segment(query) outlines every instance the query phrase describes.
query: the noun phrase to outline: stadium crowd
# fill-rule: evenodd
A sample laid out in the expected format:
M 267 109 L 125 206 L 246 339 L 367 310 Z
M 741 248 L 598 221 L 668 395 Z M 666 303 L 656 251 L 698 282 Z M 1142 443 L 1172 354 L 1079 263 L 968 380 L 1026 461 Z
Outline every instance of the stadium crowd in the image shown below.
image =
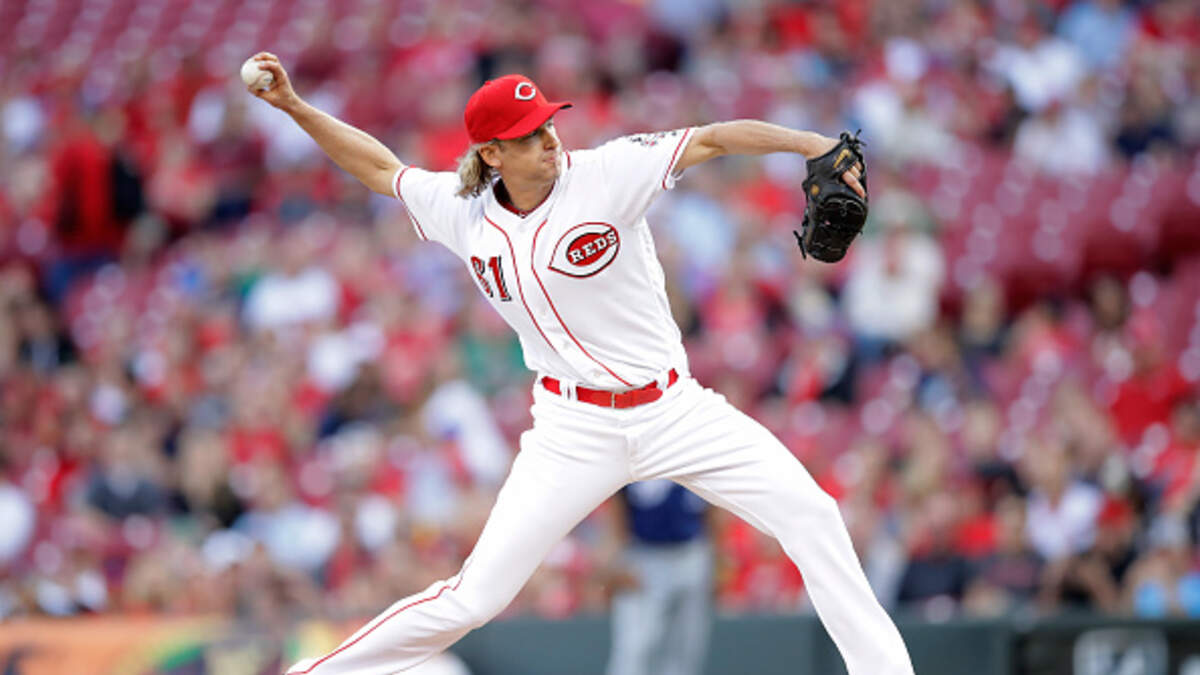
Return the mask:
M 722 0 L 535 0 L 137 3 L 126 0 L 28 0 L 0 8 L 0 158 L 0 509 L 0 616 L 97 612 L 220 612 L 264 621 L 305 614 L 360 617 L 457 570 L 479 532 L 525 425 L 532 381 L 515 340 L 446 250 L 417 243 L 401 203 L 369 193 L 330 163 L 293 123 L 244 92 L 236 67 L 258 45 L 281 55 L 306 99 L 379 137 L 409 164 L 448 170 L 467 144 L 460 107 L 483 78 L 520 70 L 575 107 L 555 118 L 567 148 L 588 147 L 621 134 L 749 116 L 828 133 L 862 127 L 871 163 L 872 222 L 843 265 L 803 262 L 790 234 L 802 214 L 803 158 L 725 159 L 690 172 L 649 214 L 695 375 L 774 430 L 840 502 L 872 583 L 888 607 L 929 617 L 1082 610 L 1154 617 L 1200 613 L 1200 9 L 1190 0 L 726 2 Z M 796 611 L 805 607 L 802 579 L 773 541 L 724 513 L 716 529 L 719 607 L 729 611 Z M 554 551 L 509 611 L 559 617 L 606 607 L 598 528 L 587 520 Z

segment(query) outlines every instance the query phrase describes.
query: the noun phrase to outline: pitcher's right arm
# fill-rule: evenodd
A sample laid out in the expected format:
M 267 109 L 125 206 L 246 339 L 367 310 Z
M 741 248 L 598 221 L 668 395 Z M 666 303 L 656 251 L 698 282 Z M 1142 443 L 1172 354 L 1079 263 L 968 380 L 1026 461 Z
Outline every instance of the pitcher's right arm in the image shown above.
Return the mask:
M 274 81 L 268 89 L 262 91 L 248 86 L 249 92 L 290 115 L 297 124 L 314 139 L 323 151 L 340 167 L 352 175 L 374 192 L 390 196 L 394 195 L 392 181 L 396 174 L 404 165 L 390 150 L 374 137 L 314 107 L 301 99 L 294 90 L 286 72 L 275 55 L 265 52 L 261 52 L 252 57 L 261 64 L 260 68 L 272 73 Z

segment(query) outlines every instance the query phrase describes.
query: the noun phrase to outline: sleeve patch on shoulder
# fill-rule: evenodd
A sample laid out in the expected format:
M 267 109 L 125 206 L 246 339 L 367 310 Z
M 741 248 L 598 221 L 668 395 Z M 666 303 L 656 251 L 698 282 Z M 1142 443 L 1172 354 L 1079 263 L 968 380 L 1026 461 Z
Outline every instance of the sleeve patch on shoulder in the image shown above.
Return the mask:
M 630 142 L 647 147 L 653 147 L 663 140 L 675 138 L 682 133 L 682 130 L 674 130 L 670 131 L 664 131 L 649 133 L 636 134 L 625 137 Z

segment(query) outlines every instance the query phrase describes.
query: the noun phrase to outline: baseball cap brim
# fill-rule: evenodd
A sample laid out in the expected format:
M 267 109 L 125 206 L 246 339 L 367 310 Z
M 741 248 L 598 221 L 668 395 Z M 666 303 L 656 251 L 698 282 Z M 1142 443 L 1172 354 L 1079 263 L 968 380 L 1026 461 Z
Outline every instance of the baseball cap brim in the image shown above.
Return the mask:
M 560 110 L 573 106 L 571 102 L 549 102 L 544 105 L 538 107 L 523 117 L 513 125 L 499 134 L 495 138 L 499 140 L 510 140 L 522 137 L 533 132 Z

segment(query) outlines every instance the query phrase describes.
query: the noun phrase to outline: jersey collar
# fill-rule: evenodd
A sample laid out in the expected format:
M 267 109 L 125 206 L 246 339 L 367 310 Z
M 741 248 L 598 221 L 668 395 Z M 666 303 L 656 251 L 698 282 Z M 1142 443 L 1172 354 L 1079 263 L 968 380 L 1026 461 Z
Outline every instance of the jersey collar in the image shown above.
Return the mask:
M 530 222 L 540 223 L 545 219 L 545 215 L 552 206 L 563 189 L 570 166 L 570 162 L 564 151 L 563 169 L 551 190 L 541 203 L 532 210 L 525 212 L 518 211 L 509 204 L 502 203 L 498 197 L 495 186 L 485 192 L 485 215 L 493 222 L 506 228 L 520 228 L 523 223 Z
M 552 188 L 534 208 L 529 210 L 520 210 L 512 204 L 507 191 L 502 181 L 497 181 L 493 186 L 494 197 L 499 205 L 519 217 L 524 218 L 536 211 L 545 203 L 553 192 L 555 186 L 552 184 Z

